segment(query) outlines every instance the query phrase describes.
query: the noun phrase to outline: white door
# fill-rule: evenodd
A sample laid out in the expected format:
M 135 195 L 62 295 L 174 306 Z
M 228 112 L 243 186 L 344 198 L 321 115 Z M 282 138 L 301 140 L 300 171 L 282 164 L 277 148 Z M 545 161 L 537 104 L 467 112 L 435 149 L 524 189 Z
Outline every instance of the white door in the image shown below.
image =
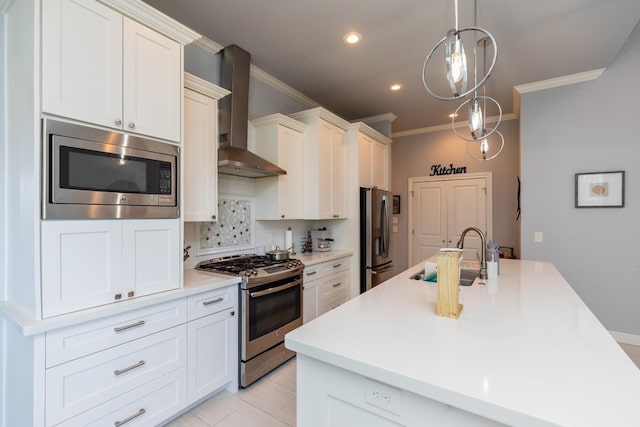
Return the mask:
M 411 265 L 418 263 L 434 255 L 443 247 L 455 247 L 464 229 L 473 226 L 478 228 L 484 232 L 488 240 L 492 238 L 491 201 L 491 175 L 481 174 L 484 176 L 457 178 L 448 180 L 427 178 L 414 180 L 410 185 L 411 198 L 410 203 L 409 234 L 409 249 Z M 464 260 L 480 260 L 481 239 L 476 232 L 467 232 L 464 243 Z

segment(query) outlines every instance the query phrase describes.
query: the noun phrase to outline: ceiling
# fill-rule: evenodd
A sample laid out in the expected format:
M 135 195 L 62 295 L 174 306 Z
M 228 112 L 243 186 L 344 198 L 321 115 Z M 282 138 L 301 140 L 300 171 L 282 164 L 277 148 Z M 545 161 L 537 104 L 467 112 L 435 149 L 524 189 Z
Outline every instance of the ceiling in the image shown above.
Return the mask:
M 398 117 L 393 123 L 393 132 L 410 130 L 444 124 L 462 101 L 441 101 L 429 96 L 423 86 L 421 74 L 426 53 L 453 27 L 453 0 L 269 0 L 144 0 L 149 4 L 222 46 L 236 44 L 251 53 L 253 64 L 347 120 L 392 113 Z M 499 53 L 497 64 L 487 84 L 487 95 L 497 98 L 505 114 L 513 112 L 513 86 L 608 67 L 640 19 L 640 0 L 538 0 L 532 1 L 478 0 L 477 25 L 490 31 L 496 39 Z M 459 0 L 460 27 L 472 26 L 474 4 L 472 0 Z M 348 46 L 342 42 L 343 34 L 355 30 L 364 36 L 360 45 Z M 392 92 L 388 87 L 395 82 L 404 85 L 400 91 Z M 445 88 L 435 83 L 434 88 Z

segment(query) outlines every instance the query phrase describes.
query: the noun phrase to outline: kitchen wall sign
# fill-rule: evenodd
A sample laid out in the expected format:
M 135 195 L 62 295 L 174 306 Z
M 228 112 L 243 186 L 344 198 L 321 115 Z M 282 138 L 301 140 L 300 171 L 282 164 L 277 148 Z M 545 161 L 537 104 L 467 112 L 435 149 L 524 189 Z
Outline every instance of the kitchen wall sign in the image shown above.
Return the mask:
M 624 171 L 612 171 L 608 172 L 580 173 L 575 174 L 575 208 L 596 207 L 624 207 Z
M 199 236 L 198 241 L 197 254 L 208 254 L 232 250 L 252 249 L 254 245 L 253 242 L 253 200 L 249 199 L 231 198 L 218 197 L 218 217 L 220 219 L 216 222 L 205 222 L 199 223 L 198 232 Z
M 439 176 L 443 175 L 462 174 L 467 174 L 467 166 L 459 167 L 455 167 L 452 163 L 447 166 L 444 166 L 439 164 L 435 164 L 431 166 L 431 172 L 429 176 Z

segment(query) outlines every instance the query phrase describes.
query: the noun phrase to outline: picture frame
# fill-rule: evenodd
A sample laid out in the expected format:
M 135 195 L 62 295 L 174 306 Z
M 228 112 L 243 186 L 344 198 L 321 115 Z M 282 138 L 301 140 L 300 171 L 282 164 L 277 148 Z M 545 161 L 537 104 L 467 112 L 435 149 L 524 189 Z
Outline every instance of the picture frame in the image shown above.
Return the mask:
M 624 207 L 625 189 L 625 171 L 609 171 L 603 172 L 575 173 L 575 208 L 620 208 Z
M 392 198 L 392 214 L 400 214 L 400 195 L 393 195 Z

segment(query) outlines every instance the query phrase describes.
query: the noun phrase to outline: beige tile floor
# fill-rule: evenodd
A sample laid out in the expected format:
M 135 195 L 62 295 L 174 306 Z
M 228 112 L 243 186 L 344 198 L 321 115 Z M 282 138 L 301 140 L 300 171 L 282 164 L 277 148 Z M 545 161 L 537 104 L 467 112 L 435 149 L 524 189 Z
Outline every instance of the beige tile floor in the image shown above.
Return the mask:
M 281 427 L 296 426 L 296 364 L 294 358 L 268 375 L 246 389 L 241 389 L 236 395 L 225 391 L 211 398 L 169 423 L 167 427 Z M 622 348 L 640 369 L 640 347 L 621 343 Z

